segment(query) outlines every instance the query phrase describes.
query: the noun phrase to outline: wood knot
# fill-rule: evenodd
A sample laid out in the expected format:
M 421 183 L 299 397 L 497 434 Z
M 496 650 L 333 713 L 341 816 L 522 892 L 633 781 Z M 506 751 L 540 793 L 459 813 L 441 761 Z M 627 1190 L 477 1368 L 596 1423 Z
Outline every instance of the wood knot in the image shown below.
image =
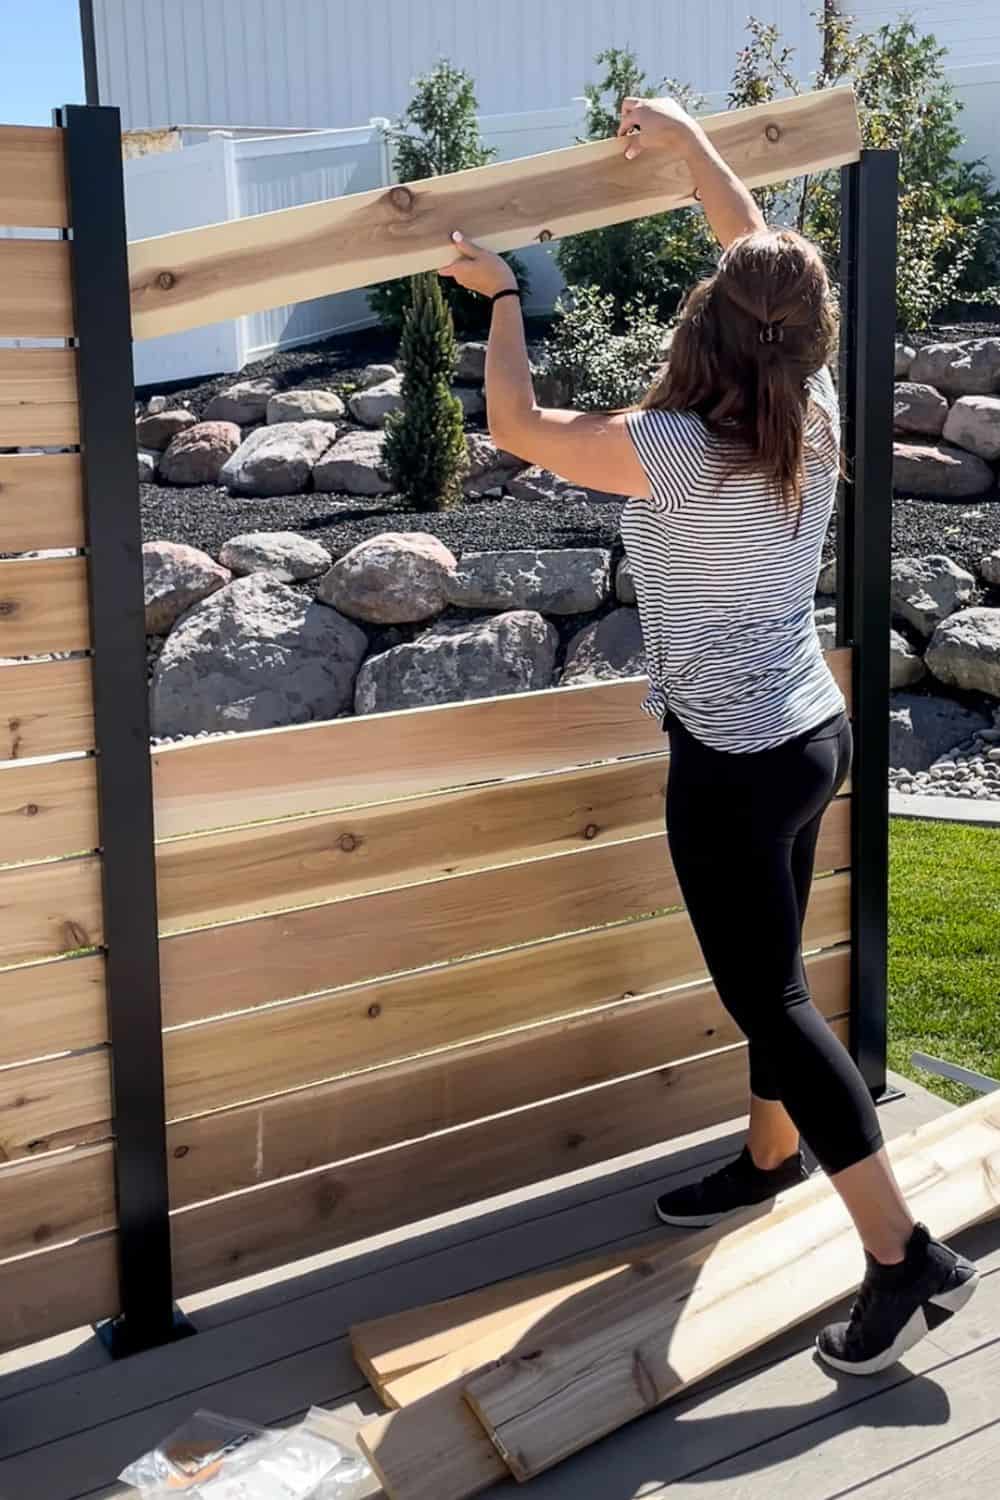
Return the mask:
M 701 190 L 696 188 L 693 194 L 694 199 L 699 203 L 703 201 L 703 198 Z
M 72 920 L 68 920 L 63 924 L 64 938 L 68 947 L 84 948 L 90 946 L 90 939 L 86 930 Z
M 778 141 L 781 137 L 782 132 L 779 126 L 774 123 L 770 123 L 765 128 L 765 135 L 768 140 L 773 143 Z
M 356 836 L 350 833 L 345 833 L 338 839 L 338 845 L 341 850 L 346 853 L 350 853 L 357 849 L 360 842 Z
M 381 1005 L 377 1003 L 374 1003 L 368 1007 L 367 1014 L 370 1019 L 376 1019 L 381 1015 L 382 1009 Z
M 18 605 L 16 600 L 0 600 L 0 617 L 10 617 L 16 614 L 18 610 Z
M 23 810 L 25 815 L 31 817 L 37 815 L 40 810 L 38 805 L 34 803 L 27 803 Z
M 180 1145 L 174 1148 L 173 1155 L 175 1159 L 183 1159 L 190 1152 L 190 1147 L 186 1145 Z
M 571 1132 L 566 1139 L 566 1149 L 573 1150 L 577 1149 L 584 1144 L 586 1140 L 586 1136 L 579 1132 Z
M 397 186 L 389 192 L 389 201 L 396 210 L 402 213 L 407 213 L 413 210 L 414 196 L 410 189 L 404 186 Z
M 159 273 L 156 279 L 156 284 L 160 290 L 167 291 L 171 290 L 176 284 L 176 278 L 174 274 L 168 271 L 164 271 Z
M 587 825 L 584 831 L 584 835 L 587 840 L 593 840 L 598 834 L 600 830 L 598 825 L 592 823 Z
M 35 1244 L 43 1244 L 51 1238 L 52 1234 L 52 1230 L 50 1226 L 44 1223 L 35 1227 L 32 1233 L 32 1238 Z
M 553 238 L 552 230 L 544 229 L 539 232 L 538 238 L 539 242 L 544 243 L 550 242 Z

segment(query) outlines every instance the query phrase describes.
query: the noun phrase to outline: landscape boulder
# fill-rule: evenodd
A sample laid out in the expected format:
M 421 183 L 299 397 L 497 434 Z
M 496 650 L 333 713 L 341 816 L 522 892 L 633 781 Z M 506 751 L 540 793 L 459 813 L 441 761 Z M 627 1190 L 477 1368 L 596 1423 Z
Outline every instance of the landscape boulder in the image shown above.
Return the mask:
M 314 467 L 332 445 L 336 435 L 336 428 L 329 422 L 315 420 L 299 423 L 281 423 L 262 427 L 250 433 L 221 469 L 220 481 L 234 493 L 262 497 L 299 494 L 309 487 Z
M 1000 586 L 1000 547 L 993 550 L 993 552 L 982 559 L 980 565 L 980 571 L 983 578 L 990 584 Z
M 949 396 L 991 394 L 1000 390 L 1000 338 L 980 338 L 961 342 L 943 342 L 926 345 L 918 351 L 909 371 L 910 381 L 930 385 Z
M 419 623 L 437 616 L 446 606 L 457 560 L 447 547 L 435 537 L 424 533 L 384 533 L 358 544 L 337 561 L 319 584 L 319 597 L 349 617 L 381 624 Z
M 353 431 L 338 439 L 315 466 L 313 473 L 313 484 L 316 491 L 371 497 L 376 497 L 391 494 L 393 486 L 384 465 L 384 436 L 381 432 Z
M 350 396 L 348 404 L 352 417 L 363 425 L 373 428 L 382 428 L 389 414 L 403 409 L 405 403 L 402 392 L 403 376 L 396 374 L 382 383 L 360 391 Z
M 277 384 L 273 378 L 265 377 L 239 381 L 212 397 L 203 414 L 205 420 L 233 422 L 242 427 L 265 421 L 268 402 L 276 392 Z
M 570 641 L 561 680 L 563 686 L 643 675 L 646 669 L 642 634 L 637 609 L 622 606 L 582 629 Z
M 346 408 L 341 398 L 334 392 L 321 389 L 301 389 L 279 392 L 269 398 L 266 409 L 266 419 L 269 424 L 315 420 L 332 422 L 346 417 Z
M 201 550 L 185 544 L 163 541 L 151 541 L 142 546 L 146 634 L 155 636 L 166 634 L 182 614 L 230 582 L 230 572 Z
M 833 650 L 836 646 L 837 629 L 836 624 L 836 605 L 824 605 L 814 609 L 814 622 L 821 649 L 825 652 Z
M 616 573 L 615 587 L 616 597 L 621 604 L 634 606 L 637 602 L 634 576 L 629 558 L 626 556 L 621 560 Z
M 897 692 L 890 697 L 890 766 L 915 772 L 927 770 L 936 759 L 989 725 L 988 716 L 973 711 L 948 699 Z
M 157 477 L 158 467 L 161 455 L 158 451 L 140 448 L 137 451 L 137 475 L 139 483 L 154 483 Z
M 965 396 L 957 399 L 948 413 L 943 432 L 944 437 L 950 442 L 988 461 L 1000 460 L 1000 398 L 991 396 Z
M 356 377 L 356 383 L 360 389 L 367 389 L 384 383 L 395 378 L 399 373 L 395 365 L 384 363 L 375 363 L 364 368 Z
M 590 612 L 600 607 L 610 595 L 610 553 L 600 549 L 547 549 L 466 553 L 448 583 L 448 602 L 461 608 L 490 610 L 537 610 L 546 614 L 569 615 Z
M 933 386 L 900 380 L 894 387 L 894 431 L 935 437 L 941 434 L 949 410 L 947 400 Z
M 222 469 L 241 444 L 240 428 L 234 423 L 226 421 L 203 421 L 185 430 L 173 439 L 160 461 L 160 473 L 164 480 L 174 485 L 185 486 L 218 483 Z
M 837 559 L 834 558 L 822 565 L 818 576 L 816 592 L 820 595 L 827 596 L 833 596 L 837 593 L 838 576 Z
M 896 442 L 893 446 L 893 486 L 896 493 L 921 498 L 960 499 L 987 493 L 994 485 L 994 473 L 985 461 L 963 449 L 946 444 L 907 444 Z
M 529 466 L 506 482 L 507 492 L 515 498 L 527 502 L 543 502 L 556 499 L 577 498 L 586 500 L 588 494 L 582 487 L 574 485 L 546 469 L 536 466 Z
M 194 425 L 197 420 L 193 413 L 184 408 L 175 408 L 157 413 L 149 413 L 136 422 L 136 436 L 139 447 L 162 452 L 177 434 Z
M 354 623 L 269 574 L 259 573 L 233 582 L 191 610 L 169 635 L 156 664 L 151 691 L 152 733 L 161 737 L 225 731 L 260 729 L 333 719 L 351 706 L 356 675 L 367 648 L 367 637 Z
M 527 692 L 552 686 L 558 643 L 557 632 L 537 611 L 509 611 L 469 623 L 439 623 L 414 640 L 368 659 L 359 673 L 355 700 L 356 712 L 363 714 Z
M 987 694 L 1000 699 L 1000 609 L 979 606 L 964 610 L 945 620 L 935 631 L 925 657 L 926 666 L 938 680 L 949 686 L 967 691 Z
M 485 380 L 485 371 L 487 348 L 487 342 L 472 341 L 460 344 L 457 351 L 455 377 L 457 384 L 482 385 Z
M 975 586 L 975 577 L 946 556 L 933 555 L 920 558 L 895 558 L 891 564 L 891 604 L 893 614 L 910 625 L 923 636 L 929 638 L 941 622 L 969 601 Z
M 469 466 L 463 485 L 464 492 L 471 497 L 479 496 L 501 487 L 506 486 L 527 467 L 522 460 L 503 450 L 499 450 L 487 434 L 472 433 L 467 435 Z
M 460 401 L 465 419 L 474 419 L 486 414 L 486 401 L 481 391 L 475 387 L 455 385 L 452 389 L 452 395 Z
M 908 378 L 913 362 L 916 356 L 916 350 L 902 342 L 897 342 L 895 346 L 895 356 L 894 375 L 896 380 L 904 380 Z
M 921 657 L 912 648 L 904 636 L 896 630 L 890 630 L 890 686 L 893 691 L 910 687 L 921 681 L 926 675 L 926 669 Z
M 232 538 L 221 549 L 219 561 L 235 575 L 244 576 L 259 572 L 268 572 L 285 582 L 303 581 L 320 575 L 331 567 L 332 555 L 319 543 L 294 532 L 277 531 L 249 533 Z

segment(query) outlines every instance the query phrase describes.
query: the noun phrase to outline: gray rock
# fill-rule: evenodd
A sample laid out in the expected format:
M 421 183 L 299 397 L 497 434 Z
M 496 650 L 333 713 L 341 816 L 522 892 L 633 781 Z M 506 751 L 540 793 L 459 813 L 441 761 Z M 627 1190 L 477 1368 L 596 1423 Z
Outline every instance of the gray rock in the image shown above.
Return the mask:
M 625 556 L 619 564 L 616 575 L 615 584 L 616 597 L 621 604 L 633 606 L 637 604 L 637 599 L 634 576 L 629 558 Z
M 454 386 L 451 394 L 460 401 L 466 419 L 476 418 L 483 415 L 486 411 L 486 401 L 480 389 L 468 386 Z
M 481 385 L 485 382 L 485 369 L 487 349 L 487 342 L 466 342 L 458 346 L 455 379 L 459 384 Z
M 178 485 L 217 484 L 224 465 L 240 446 L 241 440 L 240 428 L 234 423 L 225 421 L 204 421 L 196 424 L 175 437 L 161 459 L 160 474 L 166 482 Z
M 366 367 L 357 377 L 357 383 L 360 389 L 364 390 L 384 383 L 395 378 L 399 372 L 393 364 L 373 364 Z
M 987 718 L 947 699 L 896 692 L 890 697 L 890 765 L 914 772 L 926 769 L 965 737 L 988 724 Z
M 944 621 L 935 632 L 925 657 L 927 667 L 938 680 L 950 686 L 1000 698 L 1000 609 L 980 606 L 965 610 Z
M 916 356 L 916 350 L 902 342 L 897 342 L 895 346 L 895 365 L 894 374 L 896 380 L 903 380 L 907 379 L 913 362 Z
M 448 602 L 462 608 L 493 610 L 516 609 L 538 610 L 546 614 L 567 615 L 593 611 L 604 603 L 610 592 L 610 553 L 598 548 L 468 553 L 464 555 L 448 586 Z
M 988 461 L 994 461 L 1000 458 L 1000 398 L 974 395 L 961 397 L 955 402 L 948 414 L 944 429 L 944 437 L 950 442 Z
M 142 551 L 146 634 L 154 636 L 166 634 L 183 613 L 229 583 L 231 574 L 207 554 L 188 545 L 166 541 L 154 541 L 144 544 Z
M 368 645 L 364 633 L 353 623 L 266 573 L 237 580 L 191 610 L 170 635 L 156 665 L 151 693 L 153 734 L 167 736 L 269 728 L 332 719 L 350 707 L 357 671 Z
M 547 688 L 553 683 L 558 637 L 553 627 L 534 611 L 512 611 L 476 622 L 439 624 L 410 643 L 398 646 L 365 662 L 358 677 L 355 705 L 359 714 L 492 697 Z
M 921 657 L 913 650 L 906 639 L 898 632 L 893 629 L 890 633 L 890 686 L 893 691 L 913 686 L 925 677 L 926 669 Z
M 442 542 L 425 533 L 384 533 L 355 546 L 331 568 L 319 584 L 319 597 L 349 617 L 387 624 L 422 622 L 438 615 L 446 606 L 457 560 Z
M 941 621 L 968 602 L 975 586 L 975 578 L 946 556 L 935 555 L 922 558 L 896 558 L 891 563 L 891 602 L 894 615 L 908 623 L 923 636 L 930 637 Z
M 136 424 L 136 436 L 139 447 L 159 451 L 163 451 L 177 434 L 194 425 L 197 419 L 192 412 L 183 408 L 175 408 L 159 413 L 152 413 L 140 418 Z
M 981 338 L 956 343 L 947 342 L 925 345 L 917 354 L 909 373 L 914 382 L 930 384 L 950 396 L 990 394 L 1000 390 L 1000 338 Z
M 382 383 L 356 393 L 349 398 L 349 410 L 355 420 L 369 427 L 382 428 L 389 414 L 403 409 L 405 403 L 402 395 L 403 379 L 401 375 L 395 375 Z
M 269 399 L 266 409 L 266 419 L 269 424 L 315 420 L 331 422 L 342 419 L 346 416 L 346 408 L 340 397 L 332 391 L 317 389 L 280 391 Z
M 514 497 L 528 502 L 564 499 L 568 496 L 586 499 L 589 493 L 582 487 L 572 484 L 556 475 L 551 471 L 535 466 L 530 466 L 506 484 L 507 492 Z
M 330 569 L 332 561 L 331 554 L 319 543 L 293 532 L 278 531 L 250 533 L 235 537 L 226 542 L 220 552 L 220 562 L 235 575 L 242 576 L 265 570 L 285 582 L 301 581 L 315 577 Z
M 315 465 L 331 446 L 335 436 L 335 428 L 329 422 L 309 421 L 301 423 L 281 423 L 263 427 L 250 434 L 222 468 L 220 479 L 234 493 L 262 497 L 297 494 L 308 488 Z
M 147 413 L 151 415 L 157 415 L 162 413 L 171 409 L 170 398 L 163 394 L 158 394 L 151 397 L 147 404 Z
M 569 645 L 560 684 L 565 686 L 624 677 L 641 676 L 646 670 L 642 633 L 637 609 L 622 606 L 599 620 L 585 627 L 573 637 Z
M 959 499 L 986 493 L 994 486 L 994 473 L 983 460 L 965 450 L 945 444 L 906 444 L 895 442 L 893 446 L 893 485 L 895 493 L 923 498 Z
M 980 572 L 983 578 L 989 583 L 1000 586 L 1000 548 L 996 548 L 992 553 L 983 558 L 980 564 Z
M 894 386 L 894 430 L 901 433 L 909 433 L 936 437 L 941 434 L 949 410 L 947 400 L 930 385 L 901 381 Z
M 140 448 L 137 451 L 137 474 L 139 483 L 152 483 L 156 481 L 159 462 L 161 455 L 158 451 Z
M 814 621 L 821 648 L 825 651 L 832 651 L 836 646 L 836 605 L 827 605 L 814 610 Z
M 509 486 L 511 481 L 526 468 L 524 461 L 505 451 L 498 449 L 487 434 L 472 433 L 467 436 L 469 467 L 463 486 L 466 495 L 475 496 L 486 494 L 500 486 Z
M 550 408 L 562 408 L 571 404 L 572 394 L 568 381 L 554 370 L 543 365 L 533 372 L 533 384 L 536 401 L 540 406 Z
M 835 595 L 837 590 L 837 559 L 835 558 L 822 566 L 819 573 L 816 592 L 820 595 L 827 596 Z
M 204 412 L 204 419 L 233 422 L 240 426 L 252 425 L 265 420 L 268 401 L 276 392 L 276 381 L 269 377 L 240 381 L 220 392 L 211 399 Z
M 354 431 L 346 434 L 333 445 L 316 465 L 313 472 L 313 484 L 316 491 L 374 497 L 390 494 L 393 486 L 384 466 L 384 435 L 380 432 L 362 432 Z

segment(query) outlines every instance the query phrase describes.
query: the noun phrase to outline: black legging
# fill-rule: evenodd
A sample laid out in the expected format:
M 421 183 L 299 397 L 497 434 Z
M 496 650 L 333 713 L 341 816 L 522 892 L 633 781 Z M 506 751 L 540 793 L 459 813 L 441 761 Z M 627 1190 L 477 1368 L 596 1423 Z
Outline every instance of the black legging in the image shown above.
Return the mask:
M 696 740 L 671 714 L 667 716 L 671 753 L 667 800 L 667 830 L 673 862 L 705 959 L 724 1005 L 749 1040 L 751 1092 L 763 1099 L 780 1100 L 824 1169 L 834 1174 L 873 1154 L 883 1143 L 873 1102 L 857 1067 L 811 1001 L 802 959 L 801 938 L 822 814 L 847 777 L 852 755 L 851 725 L 843 715 L 776 748 L 749 754 L 719 752 Z

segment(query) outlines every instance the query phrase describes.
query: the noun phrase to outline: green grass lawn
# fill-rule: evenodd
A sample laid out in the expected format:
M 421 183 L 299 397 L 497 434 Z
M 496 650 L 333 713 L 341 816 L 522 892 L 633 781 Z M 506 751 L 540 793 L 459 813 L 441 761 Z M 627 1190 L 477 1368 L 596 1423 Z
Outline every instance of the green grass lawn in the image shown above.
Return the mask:
M 967 1089 L 912 1068 L 909 1057 L 916 1049 L 1000 1079 L 1000 829 L 894 819 L 891 824 L 889 952 L 889 1066 L 956 1103 L 975 1097 Z

